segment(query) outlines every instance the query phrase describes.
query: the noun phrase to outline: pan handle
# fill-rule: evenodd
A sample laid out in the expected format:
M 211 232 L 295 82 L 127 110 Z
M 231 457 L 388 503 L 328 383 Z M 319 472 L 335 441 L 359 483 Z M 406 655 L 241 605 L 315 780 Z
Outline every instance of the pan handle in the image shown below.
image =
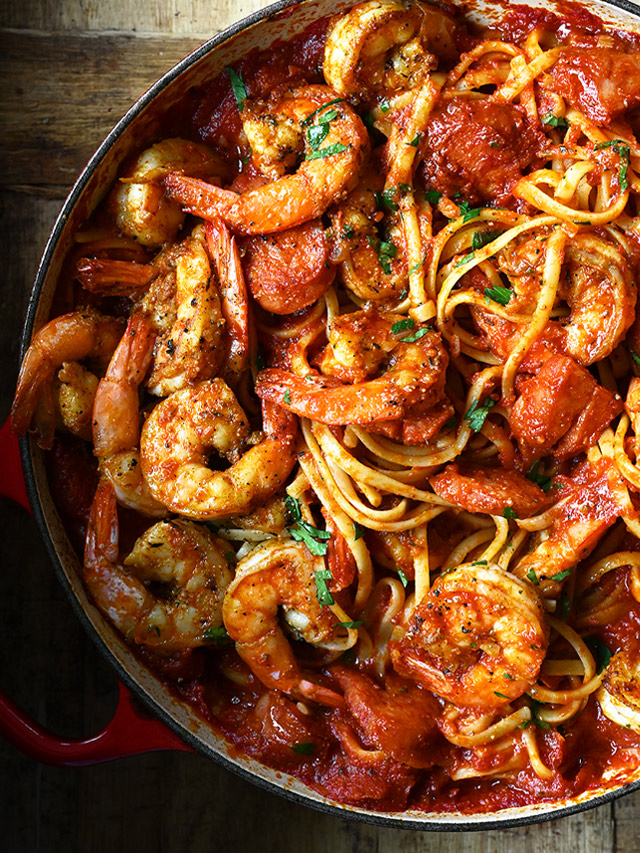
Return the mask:
M 52 734 L 24 713 L 4 692 L 0 690 L 0 733 L 20 750 L 35 760 L 57 766 L 86 766 L 137 754 L 161 750 L 193 751 L 184 742 L 161 722 L 138 711 L 134 705 L 134 697 L 123 683 L 119 681 L 119 702 L 114 716 L 102 731 L 87 739 L 67 740 Z M 0 478 L 0 497 L 9 498 L 31 512 L 22 470 L 18 438 L 11 431 L 10 421 L 8 419 L 0 430 L 0 463 L 3 472 Z

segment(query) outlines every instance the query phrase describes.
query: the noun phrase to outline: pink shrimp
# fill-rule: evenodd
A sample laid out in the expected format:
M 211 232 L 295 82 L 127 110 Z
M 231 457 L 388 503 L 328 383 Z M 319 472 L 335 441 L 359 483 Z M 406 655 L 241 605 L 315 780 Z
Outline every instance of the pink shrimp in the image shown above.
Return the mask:
M 22 364 L 11 413 L 13 431 L 20 436 L 25 435 L 34 422 L 38 445 L 45 449 L 52 448 L 55 426 L 55 408 L 52 390 L 52 381 L 57 370 L 66 362 L 74 362 L 93 357 L 103 364 L 110 358 L 122 333 L 122 323 L 114 318 L 105 316 L 90 308 L 85 308 L 54 318 L 38 331 L 34 336 Z
M 93 407 L 93 431 L 94 453 L 98 457 L 101 472 L 112 485 L 120 502 L 146 515 L 161 516 L 167 513 L 166 508 L 152 497 L 142 475 L 138 446 L 140 435 L 139 388 L 144 379 L 152 359 L 155 336 L 148 321 L 141 311 L 135 311 L 130 319 L 125 332 L 116 348 L 104 378 L 99 383 Z

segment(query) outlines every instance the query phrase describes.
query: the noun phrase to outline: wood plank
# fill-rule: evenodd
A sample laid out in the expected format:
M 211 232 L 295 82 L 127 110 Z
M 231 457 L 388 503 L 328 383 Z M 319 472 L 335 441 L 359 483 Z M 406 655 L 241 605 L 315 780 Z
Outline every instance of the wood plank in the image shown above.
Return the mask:
M 34 33 L 21 34 L 19 39 L 6 31 L 0 33 L 0 78 L 6 82 L 0 105 L 0 123 L 4 130 L 0 147 L 0 186 L 15 188 L 26 185 L 33 188 L 60 187 L 63 196 L 100 142 L 131 105 L 153 82 L 202 42 L 198 37 L 159 38 L 139 38 L 129 35 L 66 35 Z
M 99 31 L 116 30 L 126 33 L 164 33 L 168 35 L 179 35 L 200 36 L 203 41 L 235 21 L 268 4 L 262 0 L 184 0 L 144 0 L 60 0 L 4 0 L 0 5 L 0 27 L 10 27 L 49 31 Z

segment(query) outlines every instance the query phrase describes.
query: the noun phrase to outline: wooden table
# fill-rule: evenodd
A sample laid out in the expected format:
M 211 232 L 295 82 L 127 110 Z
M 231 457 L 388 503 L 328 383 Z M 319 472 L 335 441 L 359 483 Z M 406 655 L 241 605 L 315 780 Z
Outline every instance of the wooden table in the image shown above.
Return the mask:
M 3 239 L 0 344 L 0 416 L 8 414 L 16 374 L 19 332 L 36 265 L 53 220 L 77 173 L 107 131 L 149 84 L 206 38 L 264 4 L 259 0 L 2 0 L 0 7 L 1 140 L 0 145 L 0 226 Z M 476 851 L 635 851 L 640 847 L 635 821 L 640 819 L 640 793 L 587 813 L 533 827 L 499 832 L 429 834 L 376 828 L 319 814 L 262 792 L 196 754 L 158 753 L 79 770 L 55 769 L 32 762 L 3 741 L 0 745 L 0 848 L 9 851 L 92 851 L 203 851 L 207 850 L 306 851 Z M 0 585 L 0 622 L 2 629 L 0 684 L 31 714 L 58 733 L 75 738 L 92 734 L 108 721 L 116 702 L 115 678 L 83 632 L 55 578 L 34 524 L 23 511 L 3 501 Z

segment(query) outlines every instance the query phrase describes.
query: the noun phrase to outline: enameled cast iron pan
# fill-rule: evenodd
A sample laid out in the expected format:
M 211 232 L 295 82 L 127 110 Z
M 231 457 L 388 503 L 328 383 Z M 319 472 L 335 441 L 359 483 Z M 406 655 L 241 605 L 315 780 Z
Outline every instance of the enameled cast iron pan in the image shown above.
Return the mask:
M 225 741 L 186 704 L 177 700 L 166 687 L 139 662 L 118 634 L 88 599 L 80 579 L 80 565 L 55 508 L 46 481 L 43 456 L 33 440 L 21 440 L 22 463 L 28 498 L 57 572 L 83 625 L 121 678 L 121 700 L 113 721 L 104 731 L 84 742 L 61 742 L 25 717 L 8 699 L 0 700 L 0 730 L 31 756 L 51 763 L 75 766 L 155 749 L 195 749 L 258 785 L 290 799 L 340 817 L 350 817 L 382 825 L 425 830 L 465 830 L 522 825 L 571 814 L 604 803 L 640 787 L 640 765 L 626 784 L 613 787 L 603 779 L 601 788 L 567 801 L 523 806 L 489 814 L 379 813 L 356 807 L 336 805 L 288 775 L 273 770 L 248 757 L 232 754 Z M 130 155 L 138 152 L 155 140 L 162 125 L 161 117 L 191 89 L 214 77 L 251 50 L 268 48 L 277 39 L 288 39 L 319 18 L 348 9 L 354 0 L 282 0 L 244 19 L 205 43 L 156 82 L 117 124 L 97 150 L 70 193 L 55 224 L 38 269 L 27 312 L 22 342 L 23 355 L 33 335 L 47 320 L 58 276 L 76 231 L 102 199 L 115 178 L 119 165 Z M 608 24 L 619 29 L 640 30 L 640 7 L 624 0 L 591 0 L 586 6 Z M 506 7 L 497 0 L 480 0 L 466 5 L 468 15 L 484 25 L 502 17 Z M 17 444 L 5 426 L 0 435 L 0 454 L 5 457 L 5 476 L 17 454 Z M 128 690 L 141 700 L 160 721 L 139 718 L 131 708 Z M 9 494 L 27 507 L 19 469 L 16 464 Z M 531 0 L 525 5 L 553 10 L 553 4 L 544 0 Z

